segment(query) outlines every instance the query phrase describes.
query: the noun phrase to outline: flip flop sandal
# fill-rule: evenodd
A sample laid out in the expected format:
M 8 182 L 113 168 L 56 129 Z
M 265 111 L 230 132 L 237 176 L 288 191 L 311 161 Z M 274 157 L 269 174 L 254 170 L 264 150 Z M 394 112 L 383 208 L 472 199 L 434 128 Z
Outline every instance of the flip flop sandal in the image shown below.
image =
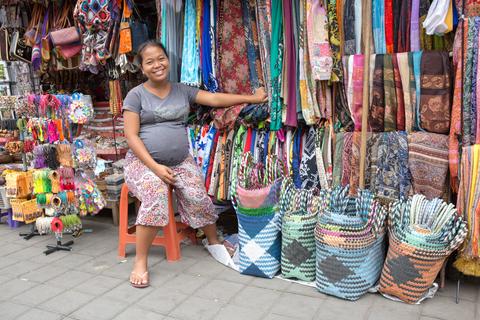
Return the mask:
M 149 281 L 148 281 L 145 283 L 136 284 L 134 283 L 130 280 L 130 283 L 132 287 L 137 288 L 145 288 L 149 286 Z M 142 279 L 142 283 L 145 276 L 148 275 L 148 271 L 147 271 L 141 276 L 139 276 L 140 275 L 134 272 L 132 272 L 130 273 L 135 275 L 140 277 L 138 278 Z

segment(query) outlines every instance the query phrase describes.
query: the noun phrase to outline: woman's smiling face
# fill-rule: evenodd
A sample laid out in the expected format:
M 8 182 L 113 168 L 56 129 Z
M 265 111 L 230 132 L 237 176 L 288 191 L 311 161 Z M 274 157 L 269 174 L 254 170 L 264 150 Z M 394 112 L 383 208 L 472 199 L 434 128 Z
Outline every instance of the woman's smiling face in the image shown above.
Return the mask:
M 170 65 L 169 60 L 167 56 L 161 47 L 157 46 L 150 45 L 143 50 L 141 54 L 142 58 L 142 62 L 141 67 L 143 72 L 148 79 L 153 82 L 162 82 L 168 79 Z

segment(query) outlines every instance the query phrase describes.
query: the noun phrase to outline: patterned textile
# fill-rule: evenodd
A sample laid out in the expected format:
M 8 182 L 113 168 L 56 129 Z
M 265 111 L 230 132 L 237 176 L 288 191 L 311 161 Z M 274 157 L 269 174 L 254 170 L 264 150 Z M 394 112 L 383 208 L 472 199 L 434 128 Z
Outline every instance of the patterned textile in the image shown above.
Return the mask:
M 315 240 L 314 231 L 317 220 L 317 209 L 313 203 L 313 198 L 315 189 L 296 189 L 291 179 L 287 179 L 283 182 L 279 205 L 283 215 L 282 226 L 282 242 L 281 265 L 282 275 L 286 278 L 292 278 L 305 281 L 313 281 L 315 278 Z
M 394 72 L 393 68 L 392 55 L 386 54 L 384 57 L 384 66 L 383 70 L 384 84 L 385 104 L 384 123 L 384 131 L 396 131 L 397 106 L 397 101 L 395 83 Z
M 315 148 L 315 140 L 316 132 L 314 127 L 310 127 L 306 136 L 305 142 L 303 146 L 303 151 L 300 166 L 300 174 L 302 182 L 302 188 L 307 189 L 319 186 L 319 177 L 318 172 L 316 155 Z
M 373 76 L 372 99 L 369 112 L 369 127 L 372 132 L 384 132 L 385 103 L 384 74 L 384 54 L 377 54 L 375 57 L 375 67 Z
M 352 55 L 356 53 L 356 49 L 355 26 L 355 0 L 345 0 L 343 6 L 344 4 L 344 8 L 343 17 L 344 15 L 343 24 L 344 37 L 343 42 L 344 45 L 343 50 L 343 55 Z
M 396 129 L 399 131 L 405 131 L 405 110 L 404 97 L 402 83 L 397 55 L 393 53 L 392 58 L 393 69 L 394 73 L 395 89 L 397 107 L 396 122 Z
M 333 94 L 335 97 L 335 116 L 338 117 L 336 120 L 337 121 L 336 126 L 340 126 L 342 128 L 346 131 L 353 131 L 354 125 L 351 114 L 349 110 L 345 91 L 345 87 L 343 83 L 339 82 L 333 84 Z
M 410 188 L 410 173 L 408 169 L 408 142 L 406 132 L 390 132 L 382 134 L 382 139 L 379 145 L 377 159 L 378 158 L 376 179 L 373 183 L 372 189 L 379 198 L 389 201 L 396 200 L 407 196 Z
M 337 2 L 336 0 L 327 0 L 327 11 L 328 17 L 330 46 L 332 53 L 332 71 L 330 81 L 335 82 L 342 81 L 343 77 L 341 62 L 340 41 L 341 43 L 339 32 L 339 25 L 338 23 L 336 6 Z
M 160 227 L 165 226 L 168 222 L 168 186 L 155 174 L 130 152 L 126 154 L 125 175 L 125 181 L 130 191 L 137 198 L 142 202 L 137 216 L 136 224 L 139 225 Z M 215 223 L 218 217 L 212 202 L 208 196 L 204 187 L 200 171 L 192 158 L 188 157 L 186 160 L 177 166 L 171 167 L 177 177 L 177 181 L 174 186 L 178 207 L 182 222 L 194 228 L 200 228 Z
M 393 53 L 394 43 L 394 31 L 393 10 L 393 0 L 385 0 L 384 5 L 384 10 L 385 34 L 386 49 L 386 53 L 390 54 Z
M 282 46 L 283 40 L 283 24 L 282 1 L 276 1 L 272 3 L 271 12 L 271 26 L 272 24 L 271 37 L 270 64 L 271 80 L 271 107 L 270 118 L 271 116 L 270 130 L 276 131 L 280 129 L 282 124 L 282 109 L 283 101 L 281 97 L 283 57 L 283 50 Z
M 438 198 L 442 198 L 446 189 L 446 179 L 448 167 L 448 136 L 438 134 L 422 132 L 415 132 L 408 136 L 408 142 L 409 158 L 408 163 L 412 178 L 412 185 L 414 194 L 423 194 L 429 199 Z
M 359 182 L 360 176 L 360 159 L 361 137 L 361 132 L 354 132 L 352 139 L 352 145 L 351 149 L 352 149 L 350 158 L 348 160 L 350 164 L 350 178 L 349 182 L 350 188 L 350 193 L 355 194 L 357 193 L 360 181 Z
M 480 16 L 480 1 L 476 0 L 464 0 L 466 1 L 460 0 L 456 0 L 455 3 L 459 14 L 463 14 L 467 17 Z M 463 3 L 465 3 L 465 9 L 463 9 Z
M 468 19 L 462 21 L 462 25 L 457 28 L 454 47 L 455 47 L 453 58 L 453 64 L 455 68 L 454 95 L 452 107 L 452 110 L 449 139 L 449 168 L 451 184 L 451 187 L 454 192 L 458 192 L 459 176 L 460 145 L 462 130 L 462 123 L 461 119 L 462 115 L 462 90 L 463 80 L 462 63 L 463 59 L 466 55 L 462 50 L 462 41 L 466 42 L 467 32 L 463 32 L 468 29 Z M 467 47 L 466 45 L 464 49 L 466 51 Z
M 197 19 L 196 10 L 196 0 L 186 0 L 185 5 L 184 31 L 181 72 L 181 82 L 194 86 L 199 86 L 200 82 L 198 69 L 200 61 L 196 38 L 197 34 L 191 30 L 196 30 Z
M 312 78 L 315 80 L 329 80 L 331 77 L 332 68 L 333 64 L 332 55 L 329 42 L 328 25 L 327 15 L 325 9 L 321 4 L 321 0 L 307 0 L 307 32 L 309 57 L 311 68 Z
M 420 125 L 422 129 L 431 132 L 444 134 L 449 132 L 450 118 L 450 103 L 451 99 L 450 94 L 451 89 L 450 85 L 451 79 L 450 77 L 451 71 L 448 52 L 432 51 L 422 53 L 421 68 L 421 86 L 420 109 Z
M 348 187 L 338 187 L 329 191 L 321 191 L 319 205 L 318 223 L 315 229 L 317 266 L 316 271 L 316 286 L 319 291 L 349 300 L 357 300 L 377 283 L 384 261 L 385 251 L 385 221 L 387 214 L 386 210 L 375 200 L 372 193 L 366 190 L 362 191 L 355 197 L 348 196 Z
M 260 82 L 264 82 L 259 80 L 263 78 L 263 74 L 261 69 L 258 44 L 258 35 L 256 27 L 255 14 L 254 7 L 251 7 L 251 3 L 255 0 L 251 0 L 249 1 L 242 1 L 241 4 L 242 10 L 243 24 L 245 27 L 245 33 L 246 45 L 250 78 L 250 81 L 253 88 L 257 88 L 260 87 Z
M 352 149 L 353 149 L 352 144 L 353 146 L 353 133 L 351 132 L 348 132 L 344 133 L 344 140 L 342 158 L 342 172 L 341 177 L 342 175 L 341 185 L 344 186 L 348 185 L 350 183 L 351 169 Z
M 353 72 L 352 76 L 353 88 L 353 95 L 352 108 L 353 112 L 352 113 L 354 123 L 354 127 L 355 131 L 362 131 L 362 115 L 363 93 L 363 73 L 364 55 L 354 55 L 353 62 Z
M 423 53 L 422 51 L 417 51 L 412 53 L 413 69 L 414 81 L 415 85 L 413 86 L 415 90 L 415 102 L 414 125 L 415 130 L 421 130 L 420 123 L 420 104 L 421 98 L 420 100 L 421 94 L 421 57 Z
M 395 202 L 391 207 L 389 214 L 389 248 L 380 280 L 380 293 L 395 297 L 405 302 L 414 304 L 418 302 L 428 291 L 432 285 L 446 258 L 463 243 L 467 232 L 466 224 L 458 214 L 454 206 L 439 199 L 428 200 L 422 195 L 414 195 L 413 197 Z
M 162 35 L 165 39 L 164 44 L 168 54 L 170 67 L 169 76 L 169 81 L 174 82 L 179 82 L 181 67 L 181 61 L 182 57 L 180 56 L 183 38 L 183 17 L 184 13 L 183 6 L 183 2 L 179 2 L 174 0 L 164 0 L 162 9 L 165 13 L 165 19 L 162 23 L 168 27 Z
M 344 141 L 344 137 L 345 133 L 344 132 L 340 132 L 335 135 L 335 145 L 334 156 L 333 171 L 333 175 L 332 173 L 333 178 L 332 187 L 336 187 L 341 185 L 342 177 L 342 173 L 343 169 L 342 165 L 343 159 Z
M 266 89 L 269 99 L 269 111 L 271 108 L 271 96 L 272 98 L 270 78 L 271 80 L 270 61 L 269 62 L 271 42 L 270 39 L 270 32 L 271 20 L 269 6 L 269 1 L 265 0 L 249 0 L 251 6 L 253 1 L 256 9 L 256 17 L 259 45 L 260 57 L 263 73 L 262 77 L 264 80 L 265 91 Z
M 214 34 L 212 27 L 215 17 L 212 17 L 210 13 L 211 11 L 210 4 L 210 0 L 204 0 L 203 3 L 203 14 L 201 19 L 202 23 L 201 53 L 200 55 L 201 59 L 201 64 L 202 78 L 203 84 L 209 92 L 218 92 L 218 83 L 216 78 L 212 60 L 212 37 Z

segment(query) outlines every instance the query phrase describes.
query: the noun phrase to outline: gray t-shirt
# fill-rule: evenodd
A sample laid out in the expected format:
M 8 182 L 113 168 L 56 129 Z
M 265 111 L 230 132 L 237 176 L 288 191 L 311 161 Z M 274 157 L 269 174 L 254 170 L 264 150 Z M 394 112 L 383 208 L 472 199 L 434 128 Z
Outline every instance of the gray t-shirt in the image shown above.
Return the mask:
M 142 141 L 154 160 L 163 165 L 172 166 L 180 164 L 187 158 L 189 151 L 186 123 L 190 107 L 190 104 L 194 102 L 199 89 L 179 83 L 172 83 L 170 93 L 163 99 L 147 90 L 142 84 L 132 89 L 127 95 L 123 103 L 123 110 L 128 110 L 139 114 L 140 118 L 140 127 L 139 136 Z

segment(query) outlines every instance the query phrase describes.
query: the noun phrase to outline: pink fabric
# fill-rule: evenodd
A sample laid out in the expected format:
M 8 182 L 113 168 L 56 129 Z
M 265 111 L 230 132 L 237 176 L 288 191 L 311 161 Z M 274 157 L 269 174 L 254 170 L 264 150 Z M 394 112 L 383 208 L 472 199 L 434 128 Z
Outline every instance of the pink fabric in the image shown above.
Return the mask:
M 364 55 L 354 55 L 353 66 L 353 76 L 352 74 L 353 82 L 353 119 L 355 127 L 355 131 L 362 131 L 362 117 L 363 83 L 363 73 Z

